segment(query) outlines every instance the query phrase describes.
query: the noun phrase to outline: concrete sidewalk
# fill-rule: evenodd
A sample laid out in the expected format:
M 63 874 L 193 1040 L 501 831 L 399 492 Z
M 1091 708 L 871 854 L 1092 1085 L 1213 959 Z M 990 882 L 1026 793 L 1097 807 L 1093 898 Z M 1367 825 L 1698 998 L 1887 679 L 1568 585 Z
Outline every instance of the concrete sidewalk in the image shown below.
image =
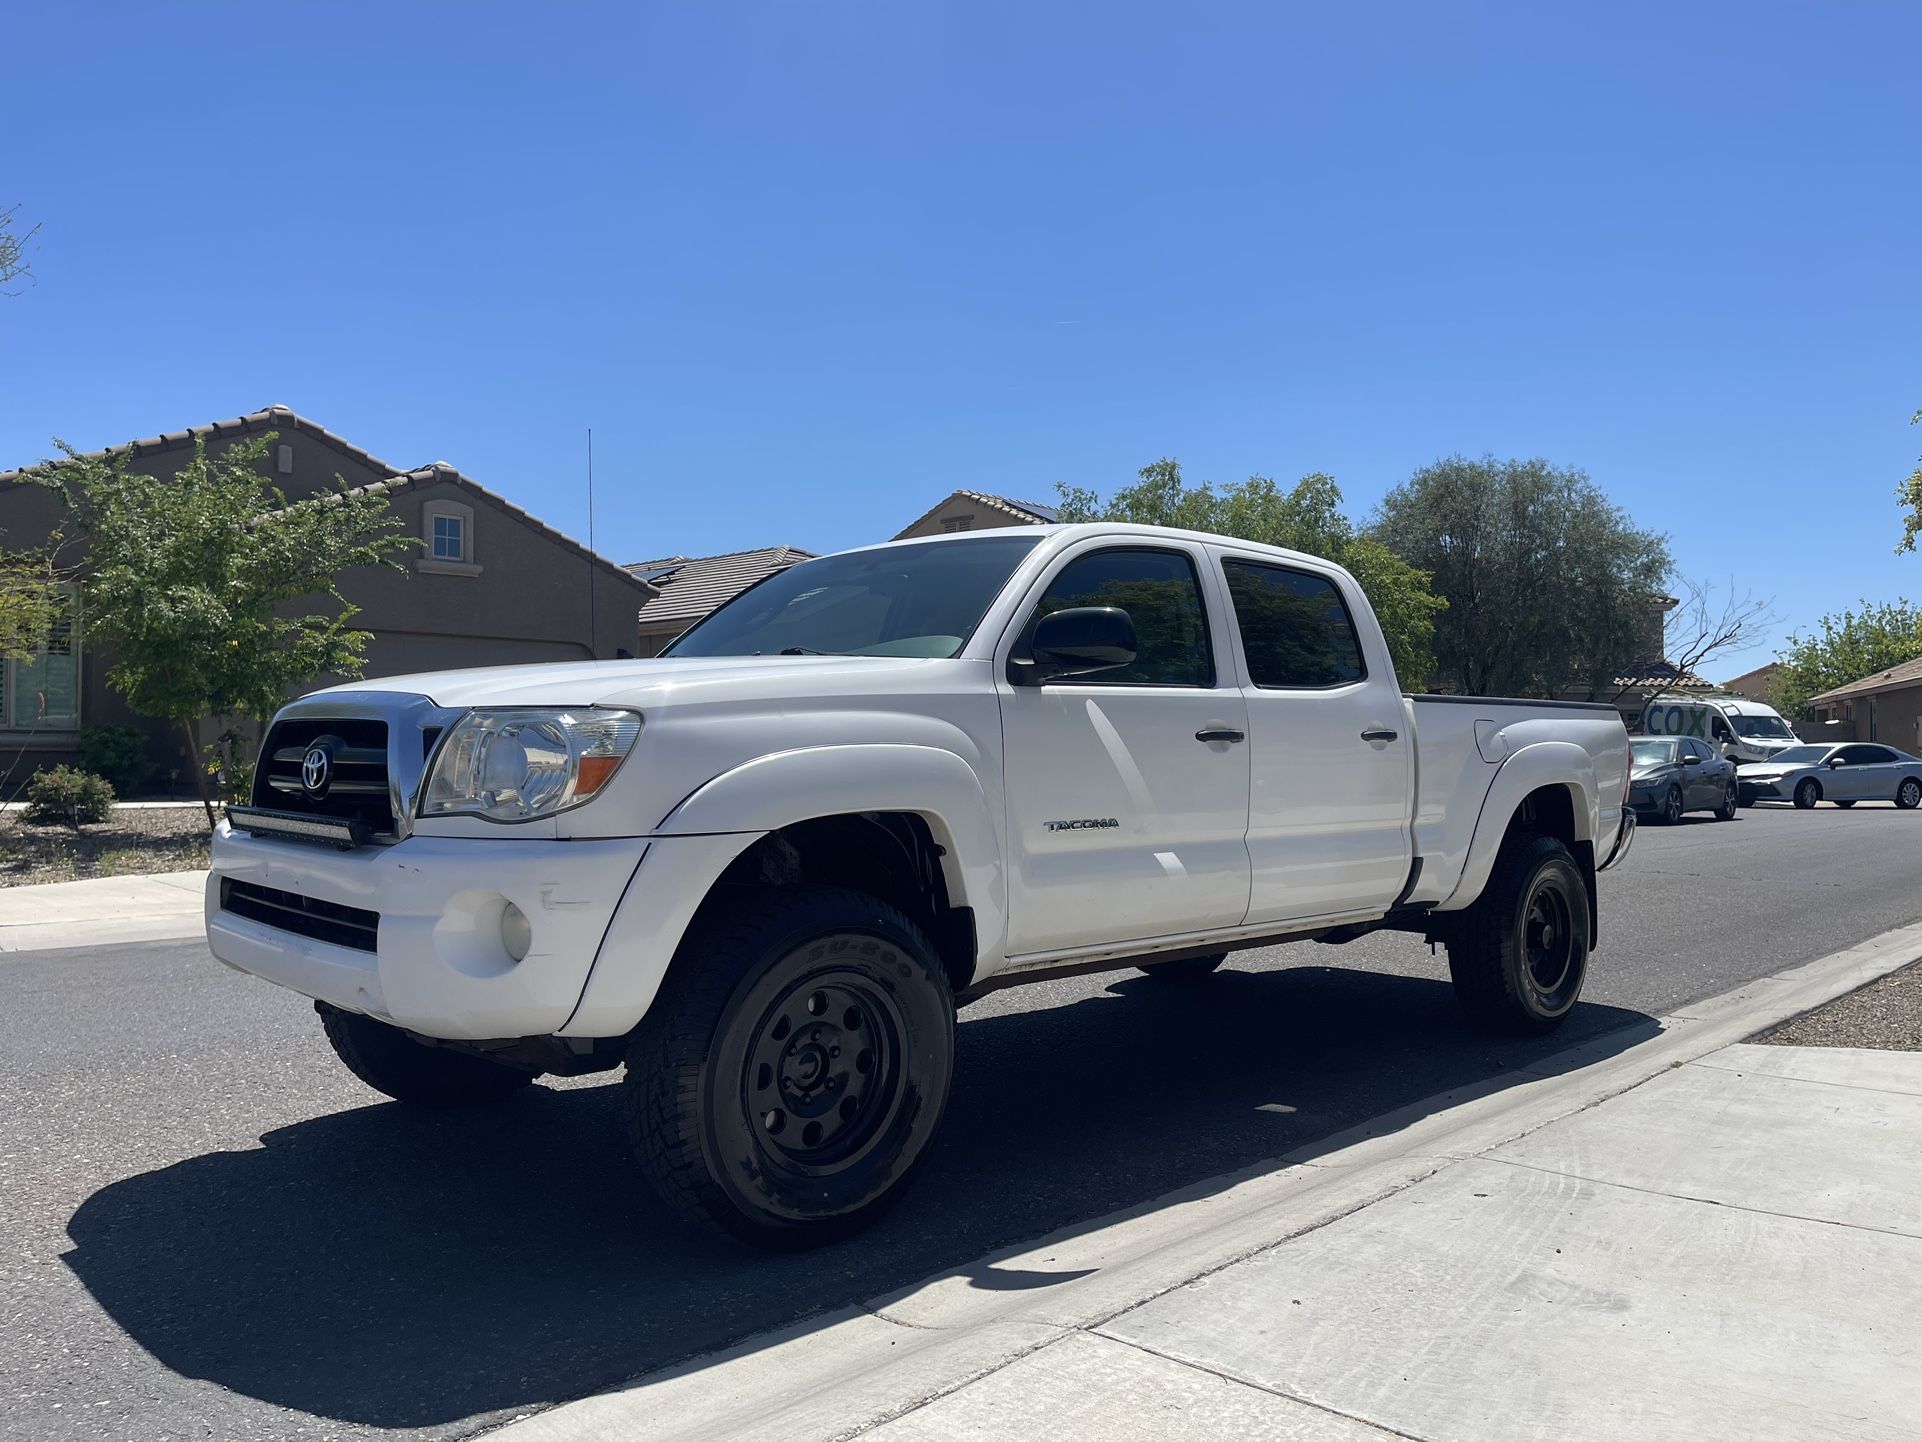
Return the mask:
M 1667 1017 L 1635 1046 L 1605 1038 L 1481 1087 L 1427 1101 L 1259 1168 L 974 1264 L 860 1308 L 817 1318 L 504 1428 L 503 1442 L 871 1437 L 896 1442 L 1045 1436 L 1051 1439 L 1422 1439 L 1426 1442 L 1501 1442 L 1505 1439 L 1922 1439 L 1922 1335 L 1913 1313 L 1922 1289 L 1922 1054 L 1752 1046 L 1742 1040 L 1922 957 L 1922 927 L 1908 927 Z
M 0 888 L 0 952 L 34 951 L 94 945 L 189 938 L 204 935 L 203 899 L 208 871 L 198 870 Z

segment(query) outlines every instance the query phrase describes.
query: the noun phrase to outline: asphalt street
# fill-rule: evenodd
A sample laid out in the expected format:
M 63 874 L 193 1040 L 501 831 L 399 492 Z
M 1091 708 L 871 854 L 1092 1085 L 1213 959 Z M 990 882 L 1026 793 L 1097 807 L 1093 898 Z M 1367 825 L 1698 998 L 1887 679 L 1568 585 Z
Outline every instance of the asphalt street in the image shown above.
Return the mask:
M 1412 937 L 1376 936 L 1343 948 L 1307 944 L 1240 954 L 1210 982 L 1186 989 L 1119 972 L 996 993 L 964 1010 L 956 1091 L 932 1164 L 892 1216 L 862 1238 L 798 1257 L 764 1257 L 688 1234 L 653 1201 L 628 1160 L 611 1077 L 550 1084 L 491 1112 L 423 1116 L 377 1098 L 339 1068 L 300 999 L 219 967 L 196 942 L 0 956 L 0 1219 L 0 1436 L 30 1440 L 463 1436 L 758 1331 L 966 1265 L 982 1252 L 1158 1197 L 1593 1036 L 1646 1036 L 1653 1016 L 1922 917 L 1922 813 L 1863 806 L 1851 812 L 1762 810 L 1643 831 L 1628 862 L 1602 879 L 1602 938 L 1584 1004 L 1553 1039 L 1495 1044 L 1469 1031 L 1455 1012 L 1443 961 Z M 977 1285 L 1019 1285 L 995 1271 Z

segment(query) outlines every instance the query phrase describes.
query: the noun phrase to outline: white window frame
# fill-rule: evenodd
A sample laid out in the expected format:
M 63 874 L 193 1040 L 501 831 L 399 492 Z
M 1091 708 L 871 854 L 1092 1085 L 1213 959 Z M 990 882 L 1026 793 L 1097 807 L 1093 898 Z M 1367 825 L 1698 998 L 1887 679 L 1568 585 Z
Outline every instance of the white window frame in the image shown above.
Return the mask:
M 415 560 L 415 568 L 423 573 L 451 575 L 480 575 L 482 568 L 475 560 L 475 545 L 474 508 L 462 502 L 444 499 L 426 501 L 422 507 L 421 533 L 424 544 L 422 554 Z M 458 523 L 461 545 L 458 559 L 435 554 L 436 521 L 444 518 Z

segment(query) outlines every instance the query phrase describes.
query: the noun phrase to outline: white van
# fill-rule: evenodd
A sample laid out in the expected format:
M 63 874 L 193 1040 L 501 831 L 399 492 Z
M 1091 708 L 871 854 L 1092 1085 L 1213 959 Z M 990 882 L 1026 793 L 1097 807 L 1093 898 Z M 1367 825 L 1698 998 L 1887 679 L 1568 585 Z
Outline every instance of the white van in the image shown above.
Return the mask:
M 1802 744 L 1785 719 L 1769 705 L 1733 696 L 1656 696 L 1648 702 L 1642 717 L 1642 731 L 1649 736 L 1691 736 L 1705 741 L 1721 755 L 1737 763 L 1767 761 L 1785 748 Z

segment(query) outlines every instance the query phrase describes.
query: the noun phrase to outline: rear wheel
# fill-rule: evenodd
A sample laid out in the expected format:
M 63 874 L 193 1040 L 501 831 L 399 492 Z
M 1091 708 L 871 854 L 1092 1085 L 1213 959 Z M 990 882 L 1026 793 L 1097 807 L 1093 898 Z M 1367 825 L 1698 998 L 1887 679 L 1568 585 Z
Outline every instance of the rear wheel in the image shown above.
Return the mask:
M 1895 805 L 1902 809 L 1915 809 L 1922 804 L 1922 781 L 1912 777 L 1904 780 L 1898 788 L 1895 798 Z
M 1735 819 L 1740 804 L 1736 784 L 1731 781 L 1726 788 L 1722 800 L 1713 813 L 1717 820 L 1726 821 Z
M 1226 960 L 1226 952 L 1206 956 L 1188 958 L 1145 966 L 1141 969 L 1149 977 L 1166 982 L 1189 984 L 1205 980 L 1213 974 Z
M 342 1062 L 365 1084 L 399 1101 L 428 1107 L 452 1108 L 501 1102 L 523 1090 L 534 1080 L 534 1074 L 461 1051 L 432 1046 L 416 1040 L 392 1025 L 316 1002 L 328 1040 Z
M 1458 1000 L 1471 1019 L 1486 1030 L 1513 1035 L 1542 1035 L 1558 1026 L 1579 999 L 1588 960 L 1590 909 L 1582 874 L 1566 847 L 1555 838 L 1523 835 L 1508 840 L 1479 900 L 1460 915 L 1447 939 L 1449 966 Z
M 831 1240 L 863 1227 L 897 1196 L 926 1155 L 948 1098 L 954 1054 L 954 1004 L 948 975 L 925 936 L 904 914 L 869 895 L 846 888 L 795 886 L 753 891 L 690 932 L 628 1051 L 625 1086 L 627 1121 L 643 1169 L 663 1199 L 688 1219 L 759 1245 L 788 1249 Z
M 1793 804 L 1800 809 L 1813 809 L 1820 800 L 1822 794 L 1820 784 L 1812 778 L 1807 778 L 1797 785 L 1793 794 Z

